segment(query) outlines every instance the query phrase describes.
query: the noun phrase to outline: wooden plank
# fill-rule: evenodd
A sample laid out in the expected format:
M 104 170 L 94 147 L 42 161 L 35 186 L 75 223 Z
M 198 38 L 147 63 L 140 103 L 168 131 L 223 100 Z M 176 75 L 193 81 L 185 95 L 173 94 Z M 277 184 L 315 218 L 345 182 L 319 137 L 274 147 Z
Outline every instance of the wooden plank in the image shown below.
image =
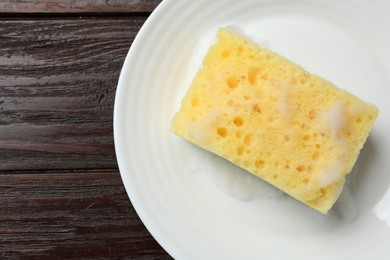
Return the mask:
M 0 166 L 0 170 L 108 168 L 117 168 L 116 164 L 112 130 L 112 121 L 115 92 L 120 71 L 124 60 L 133 39 L 144 22 L 145 16 L 117 19 L 66 19 L 50 20 L 46 19 L 28 20 L 0 20 Z
M 109 257 L 144 257 L 150 259 L 171 259 L 168 255 L 155 241 L 140 220 L 132 207 L 126 194 L 118 172 L 114 171 L 100 171 L 80 172 L 71 171 L 67 172 L 48 172 L 39 174 L 27 173 L 21 173 L 8 175 L 0 174 L 0 258 L 25 259 L 25 258 L 54 259 Z
M 0 1 L 0 13 L 73 13 L 124 13 L 149 12 L 153 11 L 162 0 L 53 0 L 49 1 L 45 0 L 25 0 L 21 1 L 7 0 Z

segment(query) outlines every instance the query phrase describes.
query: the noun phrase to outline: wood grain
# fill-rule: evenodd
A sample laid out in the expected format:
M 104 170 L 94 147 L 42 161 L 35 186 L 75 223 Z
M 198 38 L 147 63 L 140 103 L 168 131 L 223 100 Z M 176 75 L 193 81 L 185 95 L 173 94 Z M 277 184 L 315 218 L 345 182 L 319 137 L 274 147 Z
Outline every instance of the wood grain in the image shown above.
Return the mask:
M 0 21 L 0 49 L 2 55 L 0 59 L 0 162 L 0 170 L 47 169 L 116 168 L 116 164 L 112 130 L 112 117 L 116 85 L 123 62 L 131 43 L 146 17 L 141 16 L 127 19 L 96 19 L 34 20 Z
M 70 171 L 68 172 L 47 172 L 39 174 L 29 173 L 10 174 L 0 174 L 0 258 L 35 258 L 39 259 L 85 257 L 91 258 L 98 257 L 138 257 L 166 259 L 170 258 L 151 236 L 137 216 L 128 199 L 117 171 L 84 172 Z
M 4 0 L 0 2 L 0 13 L 124 13 L 149 12 L 153 11 L 162 0 L 81 0 L 32 0 L 14 1 Z
M 132 206 L 124 189 L 116 163 L 112 128 L 113 110 L 116 87 L 122 64 L 134 38 L 150 13 L 160 1 L 149 0 L 121 1 L 117 0 L 95 1 L 24 0 L 20 1 L 0 1 L 0 60 L 0 259 L 171 259 L 145 228 Z M 83 15 L 90 13 L 98 15 Z

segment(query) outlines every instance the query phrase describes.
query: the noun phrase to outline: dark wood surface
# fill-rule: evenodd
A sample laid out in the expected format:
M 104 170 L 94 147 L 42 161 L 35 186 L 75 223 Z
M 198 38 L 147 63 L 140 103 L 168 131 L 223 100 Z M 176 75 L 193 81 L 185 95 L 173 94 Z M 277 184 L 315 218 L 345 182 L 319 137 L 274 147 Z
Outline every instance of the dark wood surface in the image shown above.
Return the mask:
M 0 13 L 127 13 L 146 12 L 148 13 L 154 10 L 157 5 L 162 1 L 160 0 L 21 0 L 2 0 L 0 4 Z
M 116 161 L 113 140 L 113 108 L 117 81 L 124 58 L 136 34 L 152 11 L 161 1 L 148 0 L 108 1 L 23 0 L 25 1 L 0 1 L 0 259 L 71 259 L 78 258 L 97 259 L 106 258 L 171 259 L 168 255 L 151 236 L 137 215 L 123 187 Z

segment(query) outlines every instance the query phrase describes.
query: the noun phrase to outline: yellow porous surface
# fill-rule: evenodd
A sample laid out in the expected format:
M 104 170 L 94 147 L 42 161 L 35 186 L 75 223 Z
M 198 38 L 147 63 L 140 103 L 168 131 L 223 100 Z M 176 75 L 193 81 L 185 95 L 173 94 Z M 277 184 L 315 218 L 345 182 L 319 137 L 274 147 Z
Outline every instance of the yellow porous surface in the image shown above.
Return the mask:
M 227 29 L 220 29 L 217 35 L 217 42 L 209 49 L 201 67 L 195 77 L 182 102 L 181 107 L 172 120 L 172 131 L 190 142 L 224 158 L 275 186 L 296 199 L 325 214 L 333 205 L 341 193 L 346 176 L 351 170 L 378 114 L 378 109 L 327 81 L 306 71 L 301 67 L 269 50 L 262 48 L 253 42 Z

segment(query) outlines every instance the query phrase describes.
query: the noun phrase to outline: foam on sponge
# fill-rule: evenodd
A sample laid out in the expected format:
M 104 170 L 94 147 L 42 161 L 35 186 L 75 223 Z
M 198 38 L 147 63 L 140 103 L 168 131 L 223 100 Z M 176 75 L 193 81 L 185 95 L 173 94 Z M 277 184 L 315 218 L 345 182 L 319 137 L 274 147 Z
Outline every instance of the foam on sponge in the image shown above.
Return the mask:
M 323 213 L 327 212 L 334 204 L 342 190 L 346 176 L 351 170 L 378 114 L 378 109 L 323 79 L 307 72 L 301 67 L 269 50 L 260 47 L 256 44 L 227 29 L 220 29 L 217 35 L 217 43 L 210 47 L 201 67 L 182 101 L 181 107 L 172 120 L 172 131 L 187 140 L 234 163 L 275 186 L 298 200 Z

